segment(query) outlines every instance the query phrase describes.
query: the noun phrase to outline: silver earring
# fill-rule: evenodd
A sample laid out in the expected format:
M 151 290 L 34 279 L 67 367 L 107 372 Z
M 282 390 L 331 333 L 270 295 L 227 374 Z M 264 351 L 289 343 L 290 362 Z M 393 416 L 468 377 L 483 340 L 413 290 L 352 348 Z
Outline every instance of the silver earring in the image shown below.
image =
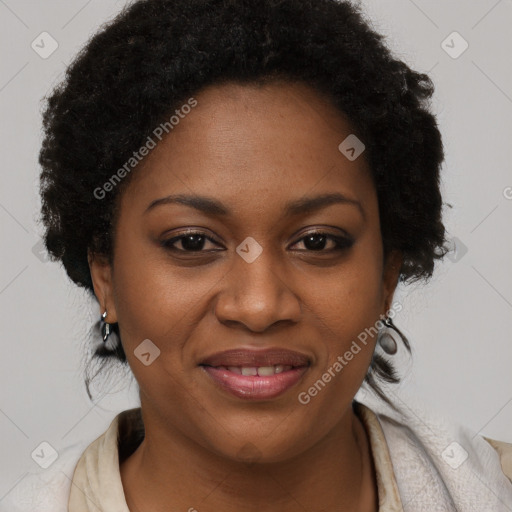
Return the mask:
M 395 337 L 398 333 L 392 322 L 391 318 L 385 318 L 383 322 L 384 326 L 379 332 L 377 339 L 377 342 L 385 353 L 389 355 L 393 355 L 397 353 L 398 344 Z
M 104 344 L 105 343 L 106 343 L 111 333 L 111 324 L 107 322 L 105 322 L 105 319 L 107 315 L 107 311 L 106 308 L 104 312 L 101 316 L 101 322 L 100 320 L 101 326 L 101 332 Z

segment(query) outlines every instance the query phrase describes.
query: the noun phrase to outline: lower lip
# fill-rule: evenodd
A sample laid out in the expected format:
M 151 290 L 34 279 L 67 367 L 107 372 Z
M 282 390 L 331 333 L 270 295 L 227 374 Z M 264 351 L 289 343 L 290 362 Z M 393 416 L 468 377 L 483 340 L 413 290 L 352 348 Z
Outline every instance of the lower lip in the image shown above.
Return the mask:
M 280 373 L 269 376 L 245 376 L 230 371 L 209 366 L 201 366 L 206 372 L 222 389 L 239 398 L 250 400 L 259 400 L 275 398 L 294 386 L 301 380 L 308 367 L 299 367 Z

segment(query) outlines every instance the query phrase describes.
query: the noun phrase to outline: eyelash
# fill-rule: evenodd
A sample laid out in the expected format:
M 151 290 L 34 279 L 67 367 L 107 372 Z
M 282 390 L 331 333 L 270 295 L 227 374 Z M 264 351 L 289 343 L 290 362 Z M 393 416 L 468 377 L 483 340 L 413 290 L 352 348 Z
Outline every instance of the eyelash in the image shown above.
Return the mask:
M 352 238 L 333 235 L 327 232 L 321 231 L 311 231 L 296 241 L 293 245 L 303 240 L 309 236 L 323 236 L 335 242 L 336 246 L 335 248 L 326 250 L 322 249 L 317 251 L 305 249 L 303 251 L 315 253 L 326 253 L 342 251 L 350 248 L 354 242 Z M 173 246 L 177 242 L 187 237 L 197 235 L 202 236 L 213 243 L 218 244 L 216 240 L 208 236 L 203 231 L 188 231 L 170 239 L 162 241 L 161 244 L 165 249 L 176 252 L 187 253 L 218 252 L 216 251 L 203 251 L 205 250 L 194 251 L 179 249 Z

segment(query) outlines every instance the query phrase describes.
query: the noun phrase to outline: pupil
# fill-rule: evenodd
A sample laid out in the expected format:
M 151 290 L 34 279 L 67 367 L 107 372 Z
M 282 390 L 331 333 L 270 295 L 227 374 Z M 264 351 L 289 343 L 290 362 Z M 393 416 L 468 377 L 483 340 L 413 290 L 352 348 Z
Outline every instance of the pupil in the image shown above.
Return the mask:
M 185 250 L 196 251 L 200 251 L 204 247 L 205 239 L 203 235 L 197 234 L 192 234 L 194 235 L 189 235 L 182 238 L 182 245 Z M 308 250 L 320 250 L 324 249 L 327 237 L 324 235 L 315 234 L 305 237 L 304 241 L 305 245 Z
M 204 236 L 197 234 L 192 235 L 188 235 L 182 239 L 182 244 L 185 250 L 198 251 L 202 249 L 205 241 Z
M 314 234 L 316 235 L 310 235 L 306 237 L 304 243 L 307 249 L 310 250 L 319 250 L 324 249 L 325 244 L 326 240 L 326 236 L 324 235 Z M 318 240 L 315 244 L 314 240 L 316 239 Z

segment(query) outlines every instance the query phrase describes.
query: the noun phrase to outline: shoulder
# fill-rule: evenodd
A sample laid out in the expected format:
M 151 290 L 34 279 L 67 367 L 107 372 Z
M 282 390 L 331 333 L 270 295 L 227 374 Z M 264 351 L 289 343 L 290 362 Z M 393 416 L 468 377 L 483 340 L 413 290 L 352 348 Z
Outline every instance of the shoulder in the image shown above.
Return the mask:
M 508 478 L 512 483 L 512 443 L 509 443 L 488 438 L 484 437 L 485 440 L 495 449 L 499 456 L 501 465 L 503 472 Z
M 31 467 L 20 477 L 16 483 L 0 502 L 0 512 L 67 512 L 67 506 L 73 472 L 76 465 L 86 446 L 82 443 L 78 443 L 59 450 L 57 459 L 46 469 L 35 466 Z
M 378 419 L 384 434 L 401 497 L 406 502 L 417 503 L 418 495 L 417 482 L 429 491 L 420 493 L 422 500 L 430 506 L 429 510 L 448 510 L 445 505 L 451 503 L 455 504 L 457 510 L 504 510 L 503 503 L 512 503 L 512 445 L 501 441 L 489 440 L 458 423 L 445 418 L 427 407 L 417 404 L 413 405 L 400 401 L 393 410 L 389 405 L 367 400 Z M 420 510 L 428 510 L 424 507 Z

